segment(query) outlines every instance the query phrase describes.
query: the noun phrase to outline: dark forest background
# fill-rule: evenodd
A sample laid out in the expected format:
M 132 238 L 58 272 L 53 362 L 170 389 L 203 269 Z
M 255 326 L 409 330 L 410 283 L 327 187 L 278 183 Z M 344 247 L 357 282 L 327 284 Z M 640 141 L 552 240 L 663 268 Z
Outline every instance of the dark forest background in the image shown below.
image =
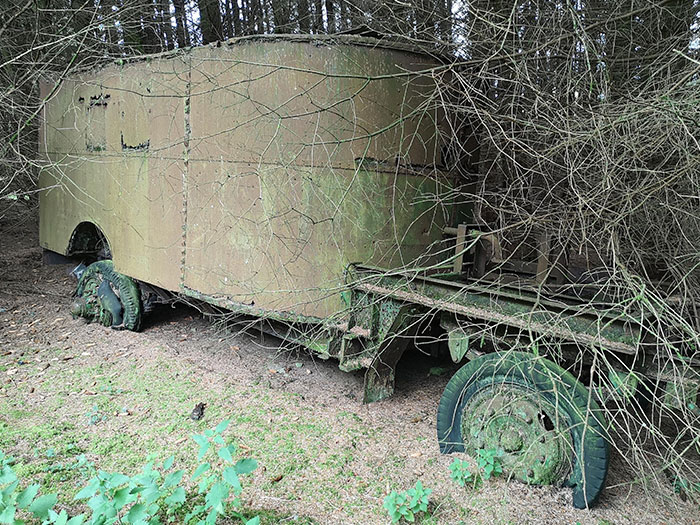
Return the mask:
M 561 251 L 553 257 L 577 256 L 604 267 L 630 285 L 629 273 L 653 284 L 662 281 L 683 297 L 695 297 L 700 289 L 700 52 L 700 0 L 495 0 L 5 0 L 0 16 L 0 202 L 19 201 L 36 202 L 35 183 L 38 171 L 36 126 L 43 101 L 39 97 L 38 84 L 43 75 L 59 79 L 74 70 L 124 57 L 153 53 L 254 34 L 328 34 L 350 32 L 402 39 L 447 58 L 447 66 L 436 75 L 441 93 L 436 99 L 448 113 L 453 133 L 443 138 L 457 170 L 464 155 L 472 155 L 471 174 L 478 176 L 478 225 L 515 244 L 546 235 Z M 479 141 L 478 156 L 462 132 L 473 128 Z

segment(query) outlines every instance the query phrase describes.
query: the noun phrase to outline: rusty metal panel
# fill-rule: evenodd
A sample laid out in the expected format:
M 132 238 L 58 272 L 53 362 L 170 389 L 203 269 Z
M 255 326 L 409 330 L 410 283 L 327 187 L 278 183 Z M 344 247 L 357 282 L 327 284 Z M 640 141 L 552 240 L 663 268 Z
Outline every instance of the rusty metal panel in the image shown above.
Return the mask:
M 174 290 L 180 285 L 184 196 L 183 191 L 185 136 L 184 118 L 187 89 L 188 58 L 175 57 L 121 66 L 115 65 L 65 81 L 44 110 L 41 150 L 50 163 L 40 174 L 41 199 L 40 242 L 43 247 L 66 254 L 71 235 L 78 224 L 85 221 L 97 225 L 105 235 L 112 249 L 116 269 L 131 276 Z
M 46 107 L 42 146 L 47 158 L 55 162 L 41 174 L 41 244 L 65 254 L 73 229 L 84 220 L 99 225 L 109 242 L 117 270 L 138 279 L 212 300 L 219 298 L 294 315 L 323 317 L 337 313 L 345 266 L 358 261 L 388 268 L 414 264 L 440 237 L 454 210 L 438 197 L 451 182 L 434 167 L 440 163 L 439 138 L 443 118 L 430 101 L 437 95 L 429 69 L 437 65 L 430 57 L 401 49 L 368 47 L 362 38 L 248 38 L 99 70 L 66 81 Z
M 306 316 L 324 317 L 339 311 L 344 269 L 349 262 L 362 260 L 380 266 L 390 268 L 409 263 L 425 252 L 428 243 L 440 234 L 429 202 L 418 203 L 422 193 L 435 194 L 435 182 L 422 176 L 341 169 L 330 171 L 270 167 L 260 170 L 256 166 L 233 163 L 196 163 L 191 164 L 188 197 L 188 219 L 185 275 L 187 287 L 207 295 L 223 296 L 264 309 L 289 311 Z
M 220 46 L 193 49 L 191 109 L 192 138 L 191 159 L 215 159 L 259 163 L 280 163 L 319 167 L 326 166 L 354 168 L 355 159 L 364 158 L 393 162 L 397 159 L 416 165 L 431 165 L 440 161 L 438 129 L 442 117 L 430 102 L 437 94 L 429 70 L 438 64 L 431 57 L 396 49 L 376 49 L 344 43 L 341 37 L 330 41 L 260 40 L 238 41 Z
M 187 197 L 188 205 L 185 276 L 186 288 L 211 296 L 222 296 L 266 310 L 285 311 L 305 316 L 325 317 L 339 311 L 344 268 L 351 262 L 360 261 L 388 268 L 410 264 L 438 239 L 451 211 L 436 204 L 437 181 L 404 167 L 439 164 L 438 137 L 441 116 L 428 104 L 436 86 L 429 74 L 406 74 L 411 71 L 425 72 L 437 64 L 426 56 L 395 49 L 375 49 L 342 43 L 277 40 L 253 40 L 193 50 L 190 104 L 191 144 Z

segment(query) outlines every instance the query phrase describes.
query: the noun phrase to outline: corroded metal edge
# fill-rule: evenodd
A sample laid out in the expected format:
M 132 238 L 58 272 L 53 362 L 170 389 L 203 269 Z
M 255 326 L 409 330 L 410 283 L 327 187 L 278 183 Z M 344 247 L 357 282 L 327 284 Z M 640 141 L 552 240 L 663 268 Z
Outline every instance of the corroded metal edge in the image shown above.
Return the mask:
M 434 49 L 428 49 L 393 36 L 389 36 L 379 39 L 374 37 L 342 34 L 279 34 L 275 35 L 251 35 L 236 37 L 199 46 L 191 46 L 155 53 L 116 58 L 96 65 L 72 70 L 72 74 L 82 74 L 100 71 L 114 65 L 119 66 L 149 61 L 157 59 L 169 59 L 184 55 L 189 55 L 194 49 L 211 48 L 216 48 L 224 46 L 233 46 L 256 42 L 272 43 L 277 42 L 316 43 L 322 45 L 347 45 L 380 49 L 394 50 L 429 57 L 443 64 L 451 63 L 454 59 L 446 50 Z M 55 77 L 48 76 L 44 78 L 56 80 Z

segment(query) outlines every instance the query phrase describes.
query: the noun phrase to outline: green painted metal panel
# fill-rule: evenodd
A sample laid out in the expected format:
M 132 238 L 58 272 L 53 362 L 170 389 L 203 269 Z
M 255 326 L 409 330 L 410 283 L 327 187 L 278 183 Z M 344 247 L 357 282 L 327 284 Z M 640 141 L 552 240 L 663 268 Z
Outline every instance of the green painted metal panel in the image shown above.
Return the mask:
M 97 225 L 110 244 L 116 270 L 140 280 L 231 307 L 247 306 L 263 314 L 309 319 L 328 318 L 343 309 L 339 294 L 344 288 L 344 270 L 349 263 L 359 261 L 388 268 L 409 267 L 431 250 L 456 213 L 455 206 L 441 197 L 455 182 L 439 169 L 444 116 L 440 113 L 432 70 L 441 66 L 435 59 L 407 48 L 356 37 L 290 37 L 249 38 L 112 65 L 66 80 L 45 107 L 41 148 L 48 166 L 41 173 L 41 245 L 66 254 L 75 228 L 84 221 Z

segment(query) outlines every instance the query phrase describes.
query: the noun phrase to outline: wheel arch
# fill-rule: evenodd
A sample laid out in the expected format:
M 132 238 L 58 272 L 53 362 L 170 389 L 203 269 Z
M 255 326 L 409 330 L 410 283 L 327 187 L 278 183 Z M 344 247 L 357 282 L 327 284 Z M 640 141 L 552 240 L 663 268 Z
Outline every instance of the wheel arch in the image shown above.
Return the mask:
M 111 259 L 112 254 L 111 245 L 105 233 L 99 226 L 92 222 L 88 221 L 81 221 L 73 230 L 70 236 L 66 250 L 65 255 L 72 256 L 91 255 L 98 259 Z

